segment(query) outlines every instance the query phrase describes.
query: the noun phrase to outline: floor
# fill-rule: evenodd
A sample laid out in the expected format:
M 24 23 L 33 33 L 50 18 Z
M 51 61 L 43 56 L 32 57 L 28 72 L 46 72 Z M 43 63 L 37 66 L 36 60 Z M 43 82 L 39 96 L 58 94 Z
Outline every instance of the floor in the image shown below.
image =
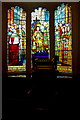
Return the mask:
M 42 115 L 45 118 L 52 116 L 61 113 L 60 116 L 63 112 L 63 114 L 67 113 L 64 111 L 68 109 L 69 114 L 71 112 L 69 111 L 73 111 L 77 110 L 73 108 L 78 107 L 79 107 L 78 102 L 79 104 L 79 83 L 77 79 L 76 81 L 73 79 L 56 79 L 55 74 L 53 78 L 53 76 L 51 72 L 43 72 L 32 73 L 32 77 L 25 79 L 15 78 L 2 79 L 4 80 L 3 85 L 3 113 L 2 115 L 4 120 L 12 120 L 12 118 L 17 119 L 21 118 L 24 120 L 28 118 L 29 119 L 31 119 L 31 117 L 36 118 L 38 119 L 36 115 L 38 115 L 38 117 L 42 119 Z

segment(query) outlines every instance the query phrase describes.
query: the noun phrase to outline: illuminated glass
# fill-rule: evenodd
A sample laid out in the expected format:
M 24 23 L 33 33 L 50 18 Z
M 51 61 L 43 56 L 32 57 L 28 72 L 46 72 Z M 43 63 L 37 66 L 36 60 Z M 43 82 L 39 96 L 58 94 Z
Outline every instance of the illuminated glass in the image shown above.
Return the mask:
M 10 75 L 7 77 L 13 77 L 22 78 L 26 78 L 26 75 Z
M 35 58 L 49 58 L 50 56 L 50 42 L 49 27 L 49 19 L 50 15 L 49 14 L 49 10 L 48 12 L 45 8 L 39 7 L 40 8 L 36 9 L 32 12 L 31 13 L 31 55 L 32 59 Z
M 22 71 L 26 71 L 26 13 L 23 9 L 18 6 L 14 6 L 16 7 L 11 7 L 11 9 L 8 9 L 8 22 L 7 26 L 8 24 L 7 28 L 8 26 L 7 31 L 7 60 L 8 72 L 13 72 Z
M 55 20 L 54 18 L 55 24 L 54 22 L 55 26 L 55 55 L 58 56 L 59 60 L 58 62 L 57 60 L 57 70 L 61 72 L 66 72 L 71 73 L 72 71 L 72 21 L 71 10 L 71 6 L 68 6 L 68 4 L 64 5 L 63 3 L 62 5 L 57 7 L 57 10 L 54 11 L 54 16 Z

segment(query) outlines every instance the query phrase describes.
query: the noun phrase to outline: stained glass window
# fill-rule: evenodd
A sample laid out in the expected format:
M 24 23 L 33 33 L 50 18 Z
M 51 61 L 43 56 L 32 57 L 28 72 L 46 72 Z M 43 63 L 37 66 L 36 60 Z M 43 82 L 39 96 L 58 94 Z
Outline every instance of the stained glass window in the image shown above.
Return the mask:
M 49 14 L 49 10 L 48 12 L 46 8 L 39 7 L 39 8 L 34 10 L 34 11 L 31 12 L 31 55 L 32 59 L 35 58 L 49 58 L 50 54 L 50 42 L 49 27 L 49 19 L 50 15 Z
M 23 9 L 18 6 L 14 6 L 16 7 L 11 7 L 11 9 L 8 9 L 8 24 L 7 28 L 8 26 L 7 33 L 7 60 L 8 72 L 13 72 L 22 71 L 26 71 L 26 13 Z
M 61 4 L 61 6 L 59 6 L 58 5 L 57 10 L 54 11 L 54 15 L 55 27 L 55 55 L 58 56 L 57 66 L 57 70 L 59 70 L 61 72 L 66 72 L 71 73 L 72 71 L 72 19 L 71 10 L 71 6 L 67 5 L 69 4 L 64 5 L 66 4 Z

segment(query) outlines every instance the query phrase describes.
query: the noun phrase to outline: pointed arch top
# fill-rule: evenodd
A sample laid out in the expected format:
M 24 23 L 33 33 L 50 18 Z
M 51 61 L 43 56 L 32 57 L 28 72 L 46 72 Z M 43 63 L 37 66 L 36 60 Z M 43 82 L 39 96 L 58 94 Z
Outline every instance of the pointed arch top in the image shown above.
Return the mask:
M 7 62 L 8 72 L 15 72 L 26 71 L 26 13 L 23 8 L 22 8 L 18 6 L 13 6 L 15 7 L 10 7 L 12 8 L 8 9 L 8 16 L 7 31 Z
M 31 16 L 33 16 L 33 20 L 37 19 L 38 20 L 49 20 L 50 15 L 49 14 L 49 10 L 48 12 L 47 8 L 40 6 L 36 8 L 31 12 Z
M 50 22 L 49 24 L 50 15 L 49 11 L 45 8 L 41 7 L 38 7 L 34 9 L 35 10 L 31 12 L 31 50 L 32 58 L 45 58 L 43 57 L 49 58 L 50 56 L 50 36 L 49 34 L 50 30 L 49 26 Z
M 58 58 L 57 66 L 57 70 L 61 71 L 59 72 L 63 72 L 67 73 L 65 72 L 69 73 L 72 73 L 72 17 L 71 6 L 70 6 L 67 4 L 62 3 L 61 5 L 57 7 L 57 8 L 54 12 L 54 18 L 55 34 L 55 55 L 58 56 L 59 60 Z

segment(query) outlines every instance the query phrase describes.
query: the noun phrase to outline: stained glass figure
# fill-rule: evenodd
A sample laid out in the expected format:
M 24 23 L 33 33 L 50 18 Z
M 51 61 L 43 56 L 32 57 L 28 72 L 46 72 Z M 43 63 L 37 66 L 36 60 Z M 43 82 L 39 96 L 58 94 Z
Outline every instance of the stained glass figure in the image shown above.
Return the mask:
M 68 4 L 64 5 L 63 3 L 62 5 L 57 7 L 57 11 L 56 9 L 54 13 L 55 27 L 55 55 L 58 56 L 59 60 L 58 62 L 57 60 L 57 70 L 59 70 L 61 72 L 72 72 L 72 21 L 71 10 L 71 6 L 68 6 Z
M 47 11 L 47 9 L 40 7 L 39 8 L 34 10 L 34 11 L 31 12 L 31 55 L 32 59 L 35 58 L 49 58 L 50 54 L 50 43 L 49 28 L 49 20 L 50 14 L 49 16 L 49 11 Z
M 23 9 L 18 6 L 14 6 L 16 7 L 10 7 L 12 8 L 8 10 L 8 22 L 7 37 L 7 60 L 8 72 L 21 71 L 26 71 L 26 13 Z

